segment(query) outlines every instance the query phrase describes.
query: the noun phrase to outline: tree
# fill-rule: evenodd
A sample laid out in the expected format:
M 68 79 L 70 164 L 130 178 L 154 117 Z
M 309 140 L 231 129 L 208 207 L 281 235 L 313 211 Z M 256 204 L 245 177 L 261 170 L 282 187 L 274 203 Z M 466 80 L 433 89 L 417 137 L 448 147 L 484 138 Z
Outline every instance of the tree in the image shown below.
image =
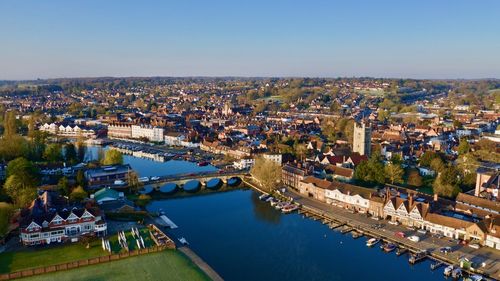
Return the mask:
M 260 157 L 256 159 L 255 164 L 252 168 L 250 172 L 253 178 L 254 178 L 258 181 L 260 185 L 272 191 L 277 188 L 279 183 L 281 179 L 281 166 L 276 162 Z
M 59 190 L 61 190 L 62 194 L 68 195 L 70 193 L 70 189 L 68 179 L 65 177 L 61 177 L 58 182 L 57 187 L 58 185 Z
M 437 153 L 433 151 L 427 151 L 420 157 L 419 162 L 420 166 L 429 167 L 430 167 L 431 161 L 436 158 L 440 158 L 440 155 Z
M 435 158 L 431 161 L 430 165 L 431 169 L 439 173 L 440 172 L 445 168 L 445 164 L 444 163 L 441 159 L 442 158 Z
M 106 151 L 102 164 L 105 165 L 114 165 L 123 164 L 123 157 L 122 153 L 117 150 L 113 149 L 110 149 Z
M 423 180 L 418 170 L 414 169 L 411 169 L 408 175 L 407 183 L 412 186 L 419 187 L 421 187 L 423 184 Z
M 70 143 L 65 146 L 65 161 L 70 163 L 73 164 L 77 162 L 78 160 L 76 148 L 74 144 L 72 143 Z
M 459 175 L 456 169 L 452 166 L 448 166 L 443 169 L 439 174 L 434 183 L 433 186 L 434 193 L 438 194 L 438 195 L 447 197 L 452 198 L 454 197 L 461 191 L 459 187 Z
M 82 186 L 79 186 L 74 189 L 73 190 L 70 195 L 70 200 L 74 202 L 80 202 L 84 200 L 89 195 L 85 191 Z
M 353 177 L 357 180 L 371 185 L 375 185 L 384 184 L 386 179 L 385 170 L 381 157 L 380 152 L 376 151 L 372 155 L 368 161 L 362 161 L 355 169 Z
M 62 150 L 61 145 L 54 143 L 47 146 L 43 154 L 44 159 L 50 162 L 58 162 L 62 160 Z
M 85 143 L 81 140 L 79 140 L 76 145 L 77 149 L 77 156 L 78 162 L 83 162 L 85 160 L 85 156 L 86 150 Z
M 140 189 L 139 188 L 143 186 L 143 183 L 139 181 L 137 173 L 133 171 L 129 171 L 128 174 L 128 181 L 129 191 L 130 193 L 135 192 L 136 192 Z
M 468 139 L 462 138 L 460 141 L 459 145 L 457 149 L 458 154 L 461 155 L 465 154 L 470 152 L 470 146 L 467 140 Z
M 34 199 L 36 195 L 36 188 L 33 186 L 24 184 L 23 179 L 18 176 L 14 174 L 8 177 L 4 185 L 5 193 L 10 196 L 12 200 L 16 205 L 20 207 L 24 207 L 30 203 Z
M 86 185 L 86 181 L 83 170 L 78 170 L 77 174 L 76 175 L 76 184 L 80 186 L 85 187 Z
M 13 214 L 14 208 L 11 204 L 0 202 L 0 239 L 4 237 L 7 233 L 10 224 L 10 220 Z
M 389 163 L 384 167 L 385 171 L 385 174 L 388 181 L 392 184 L 398 183 L 402 183 L 403 179 L 404 171 L 401 167 L 400 165 L 393 163 Z
M 38 170 L 33 164 L 33 163 L 24 158 L 20 157 L 22 158 L 17 158 L 13 160 L 8 163 L 6 172 L 7 178 L 13 175 L 17 176 L 22 186 L 28 187 L 29 186 L 33 187 L 37 185 L 38 181 Z

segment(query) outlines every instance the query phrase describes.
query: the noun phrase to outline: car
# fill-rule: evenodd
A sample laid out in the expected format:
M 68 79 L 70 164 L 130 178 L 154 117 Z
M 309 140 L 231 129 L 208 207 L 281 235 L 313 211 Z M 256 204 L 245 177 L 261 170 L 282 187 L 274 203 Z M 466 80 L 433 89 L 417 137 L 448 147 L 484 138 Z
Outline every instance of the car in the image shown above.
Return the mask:
M 418 242 L 420 241 L 420 237 L 416 235 L 411 235 L 413 236 L 409 236 L 408 239 L 409 240 L 414 242 Z
M 452 248 L 450 247 L 443 247 L 439 249 L 440 252 L 446 254 L 450 253 L 452 252 Z
M 405 237 L 405 233 L 403 232 L 395 232 L 395 236 L 403 238 Z
M 397 221 L 389 221 L 388 223 L 392 225 L 399 225 L 399 222 Z
M 425 235 L 427 234 L 427 231 L 424 229 L 420 229 L 416 231 L 419 233 Z
M 475 243 L 470 243 L 467 245 L 471 248 L 475 249 L 479 249 L 481 246 L 479 244 Z

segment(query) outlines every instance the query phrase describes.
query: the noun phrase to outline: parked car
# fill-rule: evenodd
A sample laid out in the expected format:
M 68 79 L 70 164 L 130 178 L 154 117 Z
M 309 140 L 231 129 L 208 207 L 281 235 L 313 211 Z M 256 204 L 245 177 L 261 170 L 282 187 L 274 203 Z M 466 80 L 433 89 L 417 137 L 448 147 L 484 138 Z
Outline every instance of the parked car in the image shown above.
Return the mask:
M 399 237 L 404 238 L 405 236 L 404 232 L 395 232 L 395 236 Z
M 481 246 L 479 244 L 475 243 L 470 243 L 467 245 L 471 248 L 475 249 L 479 249 Z
M 152 179 L 150 180 L 155 181 L 160 179 L 160 177 L 156 176 L 154 176 L 150 178 Z
M 414 242 L 418 242 L 420 241 L 420 237 L 416 235 L 411 235 L 413 236 L 409 236 L 408 239 L 409 240 Z
M 399 222 L 397 221 L 389 221 L 388 223 L 392 225 L 399 225 Z
M 416 231 L 419 233 L 425 235 L 427 234 L 427 230 L 423 229 L 420 229 Z
M 452 252 L 452 248 L 450 247 L 442 247 L 441 249 L 440 247 L 440 252 L 446 254 L 450 253 Z

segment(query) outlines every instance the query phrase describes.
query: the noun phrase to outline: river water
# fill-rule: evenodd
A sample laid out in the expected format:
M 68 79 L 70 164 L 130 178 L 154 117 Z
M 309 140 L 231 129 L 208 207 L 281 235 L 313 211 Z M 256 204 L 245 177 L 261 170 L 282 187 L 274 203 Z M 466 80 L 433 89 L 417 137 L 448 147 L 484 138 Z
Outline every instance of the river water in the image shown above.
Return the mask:
M 285 215 L 258 199 L 259 194 L 251 189 L 236 189 L 232 191 L 197 194 L 187 197 L 154 201 L 147 206 L 148 211 L 162 210 L 180 227 L 167 233 L 173 237 L 185 237 L 190 243 L 190 247 L 227 281 L 292 280 L 319 280 L 323 281 L 346 280 L 428 281 L 443 280 L 443 267 L 431 272 L 429 260 L 410 266 L 407 255 L 397 256 L 393 253 L 388 254 L 381 251 L 378 245 L 372 248 L 366 247 L 366 238 L 353 239 L 350 234 L 343 235 L 316 221 L 305 218 L 297 213 Z M 130 164 L 140 176 L 171 175 L 179 173 L 192 173 L 217 170 L 212 166 L 199 167 L 194 163 L 182 161 L 155 162 L 151 160 L 125 155 L 124 162 Z M 97 155 L 97 147 L 89 147 L 88 157 L 95 159 Z
M 353 239 L 350 234 L 343 235 L 316 221 L 305 218 L 298 214 L 285 215 L 258 199 L 258 193 L 248 189 L 240 189 L 232 191 L 207 194 L 182 198 L 153 201 L 147 208 L 151 211 L 163 210 L 180 228 L 168 232 L 175 237 L 184 237 L 190 242 L 190 247 L 220 274 L 226 280 L 330 280 L 393 280 L 420 281 L 443 280 L 443 268 L 431 271 L 429 261 L 410 266 L 407 254 L 397 257 L 394 252 L 388 254 L 381 251 L 378 245 L 372 248 L 366 246 L 366 238 Z

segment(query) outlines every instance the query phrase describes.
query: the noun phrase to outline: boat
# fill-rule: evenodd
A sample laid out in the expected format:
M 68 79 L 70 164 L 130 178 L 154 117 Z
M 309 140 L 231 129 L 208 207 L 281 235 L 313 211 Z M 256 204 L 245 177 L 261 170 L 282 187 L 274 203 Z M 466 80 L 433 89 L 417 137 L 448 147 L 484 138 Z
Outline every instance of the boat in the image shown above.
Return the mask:
M 286 205 L 281 209 L 283 213 L 290 213 L 298 209 L 299 207 L 297 205 L 293 204 L 288 203 L 290 204 Z
M 259 200 L 264 201 L 268 200 L 267 199 L 270 195 L 265 193 L 263 195 L 262 193 L 259 197 Z
M 268 202 L 272 202 L 270 201 L 274 200 L 274 197 L 270 196 L 264 201 Z
M 275 206 L 280 203 L 281 203 L 278 199 L 274 198 L 273 198 L 269 201 L 270 203 L 270 205 L 274 207 Z
M 179 238 L 178 237 L 179 242 L 184 245 L 189 245 L 188 241 L 183 237 Z
M 276 210 L 280 210 L 286 206 L 287 206 L 287 203 L 285 202 L 280 202 L 278 203 L 274 206 Z
M 380 239 L 375 238 L 371 238 L 367 240 L 366 245 L 366 246 L 371 247 L 377 244 L 380 240 Z
M 448 275 L 449 277 L 454 269 L 454 266 L 452 265 L 447 266 L 444 270 L 443 273 L 443 274 L 448 277 Z
M 405 248 L 398 248 L 396 251 L 396 255 L 399 256 L 400 256 L 407 252 L 409 250 Z
M 393 243 L 388 243 L 384 245 L 383 250 L 386 252 L 390 252 L 394 251 L 397 247 L 397 245 Z
M 209 165 L 209 162 L 205 161 L 201 161 L 203 162 L 200 162 L 196 165 L 201 166 L 205 166 Z
M 454 268 L 456 269 L 452 270 L 451 276 L 453 276 L 451 277 L 457 279 L 460 278 L 462 275 L 462 270 L 459 268 Z
M 466 278 L 464 278 L 464 281 L 478 281 L 487 280 L 484 277 L 478 274 L 473 274 L 475 275 L 472 275 Z
M 144 183 L 149 181 L 149 178 L 147 177 L 140 177 L 138 180 L 139 182 Z

